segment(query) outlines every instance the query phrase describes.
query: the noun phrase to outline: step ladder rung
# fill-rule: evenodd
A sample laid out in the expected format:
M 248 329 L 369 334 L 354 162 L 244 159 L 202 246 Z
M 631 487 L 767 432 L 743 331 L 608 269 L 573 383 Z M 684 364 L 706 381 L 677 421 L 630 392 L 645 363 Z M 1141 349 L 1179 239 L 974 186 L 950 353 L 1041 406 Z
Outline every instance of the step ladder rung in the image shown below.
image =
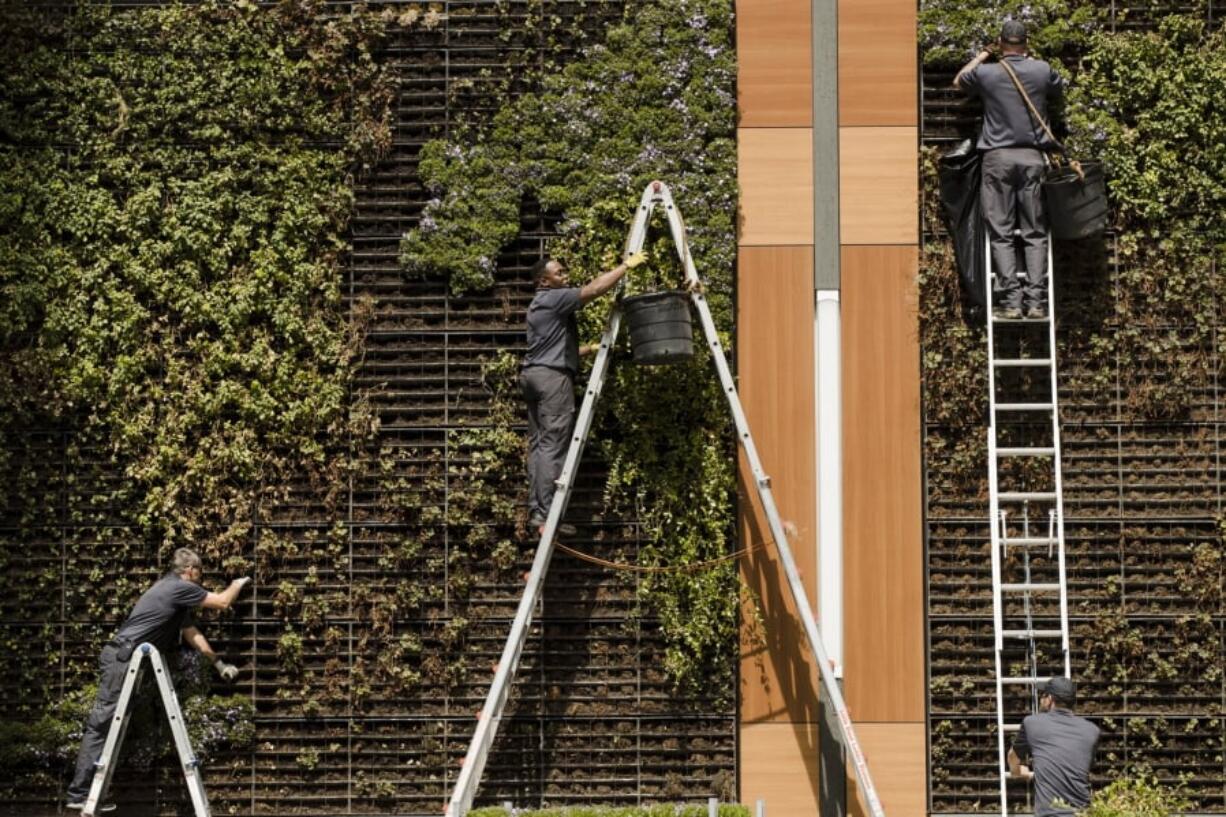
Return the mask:
M 1031 547 L 1052 546 L 1058 544 L 1058 539 L 1053 537 L 1007 537 L 1001 539 L 1001 543 L 1006 546 L 1023 547 Z
M 1005 724 L 1002 726 L 1002 730 L 1007 733 L 1012 732 L 1019 732 L 1021 728 L 1021 724 Z
M 997 457 L 1029 457 L 1054 456 L 1055 452 L 1055 447 L 1002 447 L 996 449 L 996 453 Z
M 1027 629 L 1015 630 L 1005 629 L 1000 632 L 1003 638 L 1063 638 L 1064 634 L 1062 630 L 1056 629 Z
M 1046 491 L 1004 491 L 998 493 L 998 500 L 1002 502 L 1033 501 L 1055 501 L 1057 497 L 1056 492 Z
M 1054 404 L 1051 402 L 1037 402 L 1033 403 L 996 403 L 995 408 L 997 412 L 1005 411 L 1006 412 L 1049 411 L 1053 410 Z
M 1002 592 L 1058 592 L 1062 586 L 1058 583 L 1002 583 L 1000 586 Z
M 1000 678 L 1001 684 L 1020 685 L 1032 685 L 1043 684 L 1050 680 L 1050 676 L 1033 677 L 1027 676 L 1005 676 Z
M 1008 318 L 998 317 L 994 313 L 991 321 L 995 324 L 1043 324 L 1048 322 L 1048 317 L 1041 317 L 1043 318 L 1033 317 Z
M 1001 368 L 1042 367 L 1050 367 L 1052 363 L 1051 358 L 1020 358 L 1018 359 L 998 359 L 994 361 L 994 366 Z

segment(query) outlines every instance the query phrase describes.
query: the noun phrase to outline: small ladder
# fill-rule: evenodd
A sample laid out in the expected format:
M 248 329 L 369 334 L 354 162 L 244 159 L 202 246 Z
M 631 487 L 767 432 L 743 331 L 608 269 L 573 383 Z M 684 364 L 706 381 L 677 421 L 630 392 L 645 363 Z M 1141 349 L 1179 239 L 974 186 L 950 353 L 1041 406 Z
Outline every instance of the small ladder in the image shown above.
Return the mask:
M 1022 714 L 1038 711 L 1039 687 L 1055 674 L 1071 677 L 1055 329 L 1052 241 L 1047 236 L 1046 317 L 998 318 L 992 308 L 994 278 L 990 238 L 985 239 L 986 262 L 989 416 L 988 441 L 989 510 L 992 566 L 996 709 L 1001 815 L 1008 817 L 1008 785 L 1011 780 L 1007 759 L 1012 736 L 1019 731 Z M 1050 431 L 1034 421 L 1040 417 L 1050 422 Z M 998 394 L 998 384 L 1003 378 L 1008 394 Z M 1058 599 L 1058 614 L 1051 611 L 1051 599 Z
M 770 477 L 764 472 L 688 244 L 684 223 L 667 186 L 656 180 L 645 187 L 623 251 L 627 256 L 643 249 L 651 213 L 659 205 L 665 212 L 676 251 L 683 266 L 690 299 L 697 314 L 736 429 L 738 442 L 743 450 L 803 628 L 830 705 L 834 711 L 848 761 L 854 769 L 866 817 L 885 816 L 825 647 L 774 501 Z M 470 810 L 509 696 L 511 685 L 554 548 L 555 533 L 568 504 L 582 452 L 590 432 L 595 409 L 610 365 L 610 358 L 620 327 L 622 308 L 618 299 L 609 313 L 564 464 L 512 627 L 446 810 L 446 817 L 465 817 Z
M 84 817 L 94 817 L 111 781 L 130 719 L 132 703 L 146 667 L 146 660 L 153 669 L 179 757 L 196 817 L 210 817 L 211 811 L 199 771 L 200 763 L 192 749 L 188 733 L 171 679 L 159 652 L 151 643 L 141 643 L 133 652 L 104 746 L 97 762 L 95 774 L 82 813 Z

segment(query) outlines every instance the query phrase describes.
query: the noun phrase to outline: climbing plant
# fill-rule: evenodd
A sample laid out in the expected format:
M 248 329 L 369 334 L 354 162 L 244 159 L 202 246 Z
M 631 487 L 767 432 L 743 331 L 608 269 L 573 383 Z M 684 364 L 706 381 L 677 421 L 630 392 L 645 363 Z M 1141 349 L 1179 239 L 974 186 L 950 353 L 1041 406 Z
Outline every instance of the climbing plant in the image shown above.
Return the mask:
M 342 304 L 339 264 L 353 202 L 348 176 L 387 147 L 390 88 L 368 52 L 380 19 L 366 14 L 323 19 L 306 0 L 262 10 L 249 3 L 211 3 L 118 13 L 101 4 L 78 4 L 67 18 L 9 14 L 2 37 L 5 83 L 18 91 L 0 102 L 0 330 L 0 406 L 6 431 L 42 421 L 96 431 L 139 493 L 139 525 L 166 546 L 190 541 L 213 560 L 234 555 L 249 530 L 260 492 L 295 473 L 322 474 L 331 466 L 323 441 L 341 434 L 347 420 L 347 377 L 361 334 Z
M 573 277 L 586 277 L 616 264 L 640 193 L 651 179 L 665 179 L 687 219 L 693 256 L 706 282 L 718 325 L 727 333 L 731 325 L 731 297 L 735 242 L 735 114 L 732 4 L 725 0 L 631 3 L 623 19 L 609 27 L 603 42 L 585 47 L 576 61 L 542 75 L 537 89 L 506 100 L 489 122 L 460 128 L 451 138 L 431 141 L 422 148 L 420 174 L 432 197 L 402 244 L 402 261 L 410 274 L 446 279 L 456 294 L 489 287 L 496 281 L 500 254 L 519 232 L 521 207 L 533 201 L 559 223 L 550 251 L 574 270 Z M 611 472 L 605 500 L 612 506 L 637 510 L 644 531 L 644 563 L 679 565 L 726 553 L 733 537 L 734 454 L 722 399 L 703 349 L 692 364 L 652 370 L 619 364 L 605 393 L 603 418 L 597 436 Z M 667 667 L 680 686 L 697 690 L 702 678 L 727 678 L 735 635 L 737 585 L 734 569 L 726 567 L 701 573 L 659 576 L 645 583 L 644 592 L 659 613 L 669 644 Z M 680 268 L 662 229 L 650 238 L 652 267 L 631 276 L 630 286 L 639 290 L 677 284 Z M 596 340 L 605 307 L 598 304 L 582 312 L 581 329 L 586 341 Z

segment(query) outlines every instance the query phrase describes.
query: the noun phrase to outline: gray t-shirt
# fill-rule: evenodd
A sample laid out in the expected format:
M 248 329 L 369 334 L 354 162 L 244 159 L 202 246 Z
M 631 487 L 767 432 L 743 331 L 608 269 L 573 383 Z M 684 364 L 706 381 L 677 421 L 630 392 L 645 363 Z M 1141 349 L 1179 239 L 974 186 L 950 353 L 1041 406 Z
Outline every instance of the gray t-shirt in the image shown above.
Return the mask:
M 1090 800 L 1089 775 L 1100 734 L 1099 727 L 1067 710 L 1053 707 L 1050 711 L 1027 716 L 1013 744 L 1013 749 L 1022 761 L 1032 758 L 1031 768 L 1034 774 L 1035 817 L 1065 817 L 1088 805 Z M 1063 808 L 1052 805 L 1058 800 L 1075 808 Z
M 544 366 L 576 374 L 579 368 L 578 331 L 575 314 L 583 306 L 579 288 L 539 288 L 528 308 L 527 319 L 527 336 L 528 350 L 522 362 L 523 367 Z
M 193 622 L 192 611 L 201 605 L 208 593 L 204 588 L 173 573 L 168 573 L 141 596 L 127 619 L 121 626 L 116 637 L 136 645 L 149 641 L 163 654 L 176 648 L 181 639 L 181 630 Z
M 958 84 L 970 95 L 982 97 L 984 109 L 983 127 L 977 145 L 980 150 L 1009 147 L 1055 147 L 1034 118 L 1005 69 L 998 63 L 981 63 L 963 75 Z M 1048 104 L 1062 97 L 1065 82 L 1047 62 L 1018 55 L 1005 56 L 1042 118 L 1051 125 Z

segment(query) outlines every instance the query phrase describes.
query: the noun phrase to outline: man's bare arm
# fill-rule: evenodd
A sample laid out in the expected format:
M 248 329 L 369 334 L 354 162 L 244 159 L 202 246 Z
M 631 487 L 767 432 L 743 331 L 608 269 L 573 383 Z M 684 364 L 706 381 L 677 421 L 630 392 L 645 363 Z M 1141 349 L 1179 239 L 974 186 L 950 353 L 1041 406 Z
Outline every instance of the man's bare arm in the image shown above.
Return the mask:
M 955 76 L 952 83 L 955 88 L 961 88 L 961 82 L 964 75 L 971 70 L 991 57 L 991 51 L 984 49 L 959 70 Z
M 1029 780 L 1033 778 L 1033 774 L 1028 767 L 1021 763 L 1020 759 L 1011 747 L 1008 752 L 1007 759 L 1010 772 L 1014 778 L 1025 780 Z
M 646 260 L 646 253 L 640 251 L 629 256 L 624 262 L 613 269 L 603 273 L 583 286 L 580 290 L 581 303 L 586 304 L 611 290 L 626 272 L 630 269 L 637 266 Z
M 201 631 L 194 626 L 189 626 L 182 629 L 181 633 L 184 640 L 190 646 L 197 651 L 214 666 L 222 679 L 226 681 L 233 681 L 237 678 L 239 673 L 238 668 L 219 657 Z
M 232 581 L 228 587 L 220 593 L 209 592 L 200 605 L 206 609 L 223 610 L 228 608 L 238 596 L 244 586 L 250 581 L 250 577 L 243 577 Z

